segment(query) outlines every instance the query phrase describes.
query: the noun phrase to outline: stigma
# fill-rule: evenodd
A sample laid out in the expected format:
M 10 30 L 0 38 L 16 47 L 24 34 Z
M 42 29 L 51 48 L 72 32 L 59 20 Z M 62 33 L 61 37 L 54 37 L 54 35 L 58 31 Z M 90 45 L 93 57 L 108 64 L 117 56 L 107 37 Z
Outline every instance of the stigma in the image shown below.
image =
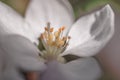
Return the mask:
M 63 33 L 65 29 L 65 26 L 63 26 L 59 28 L 57 29 L 59 30 L 54 31 L 54 28 L 50 26 L 50 23 L 47 23 L 47 25 L 44 29 L 44 30 L 43 34 L 42 32 L 39 39 L 41 40 L 43 47 L 44 45 L 44 50 L 42 50 L 42 52 L 41 57 L 48 62 L 48 61 L 55 60 L 62 62 L 65 62 L 65 59 L 62 57 L 58 55 L 61 54 L 62 54 L 68 45 L 70 38 L 70 36 L 64 36 Z

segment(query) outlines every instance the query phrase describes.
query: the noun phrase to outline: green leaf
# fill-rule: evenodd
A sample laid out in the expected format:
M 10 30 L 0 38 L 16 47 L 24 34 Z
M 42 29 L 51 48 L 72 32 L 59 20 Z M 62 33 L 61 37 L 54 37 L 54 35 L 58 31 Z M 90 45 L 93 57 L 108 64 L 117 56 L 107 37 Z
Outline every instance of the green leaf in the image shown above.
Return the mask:
M 69 0 L 73 7 L 75 14 L 76 18 L 80 17 L 78 16 L 84 15 L 84 14 L 89 12 L 102 6 L 106 4 L 108 4 L 112 5 L 112 7 L 120 11 L 120 0 Z

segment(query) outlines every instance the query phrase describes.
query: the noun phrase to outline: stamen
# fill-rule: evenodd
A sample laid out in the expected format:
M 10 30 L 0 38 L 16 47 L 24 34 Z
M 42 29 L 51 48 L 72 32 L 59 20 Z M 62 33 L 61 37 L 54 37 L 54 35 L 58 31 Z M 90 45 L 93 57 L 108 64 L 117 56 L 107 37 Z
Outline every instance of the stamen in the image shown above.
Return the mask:
M 62 31 L 65 29 L 65 26 L 63 26 L 61 27 Z
M 50 32 L 53 32 L 54 28 L 50 28 Z
M 46 30 L 41 34 L 40 38 L 42 42 L 44 47 L 45 47 L 45 50 L 43 51 L 44 55 L 43 53 L 44 57 L 45 58 L 49 56 L 55 57 L 56 56 L 63 52 L 66 48 L 68 44 L 71 37 L 69 36 L 63 36 L 63 33 L 65 29 L 65 26 L 60 27 L 57 31 L 54 31 L 54 30 L 53 26 L 51 29 L 50 24 L 51 23 L 47 23 L 47 27 L 43 28 Z
M 48 29 L 49 28 L 45 27 L 45 31 L 48 31 Z

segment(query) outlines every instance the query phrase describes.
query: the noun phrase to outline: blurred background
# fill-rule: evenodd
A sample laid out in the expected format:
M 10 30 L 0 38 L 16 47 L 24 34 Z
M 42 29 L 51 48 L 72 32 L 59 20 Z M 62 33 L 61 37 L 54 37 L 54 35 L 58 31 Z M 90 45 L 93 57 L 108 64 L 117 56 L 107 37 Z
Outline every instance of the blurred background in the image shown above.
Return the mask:
M 100 8 L 106 4 L 110 4 L 113 9 L 115 13 L 115 33 L 112 39 L 108 44 L 99 54 L 95 56 L 98 61 L 100 64 L 103 70 L 103 74 L 100 80 L 120 80 L 120 0 L 69 0 L 73 7 L 76 19 L 76 20 L 80 17 L 87 14 L 92 12 Z M 7 4 L 17 11 L 18 12 L 23 16 L 24 16 L 25 11 L 29 2 L 28 0 L 0 0 L 1 1 Z

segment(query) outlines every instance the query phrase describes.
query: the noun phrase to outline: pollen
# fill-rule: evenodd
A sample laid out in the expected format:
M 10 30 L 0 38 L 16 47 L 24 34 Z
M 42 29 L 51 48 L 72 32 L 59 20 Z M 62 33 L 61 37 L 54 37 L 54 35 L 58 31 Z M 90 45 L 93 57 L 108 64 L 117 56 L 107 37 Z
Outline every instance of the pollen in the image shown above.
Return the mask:
M 69 40 L 71 38 L 69 37 L 70 36 L 66 37 L 62 35 L 64 30 L 65 30 L 65 27 L 63 26 L 61 27 L 56 31 L 55 32 L 53 26 L 51 29 L 50 24 L 48 24 L 47 27 L 44 28 L 45 30 L 41 35 L 40 37 L 47 45 L 53 47 L 51 46 L 58 47 L 64 47 L 65 45 L 65 43 L 66 45 Z
M 51 59 L 56 58 L 57 60 L 56 54 L 58 56 L 60 54 L 65 50 L 68 45 L 70 38 L 71 40 L 70 36 L 64 36 L 63 33 L 65 29 L 65 26 L 63 26 L 59 28 L 57 28 L 59 29 L 55 31 L 53 27 L 50 26 L 50 23 L 47 23 L 47 25 L 44 29 L 44 31 L 40 36 L 40 38 L 45 49 L 43 52 L 43 57 L 46 58 Z M 48 58 L 48 56 L 49 54 L 49 57 L 52 56 L 52 58 Z

